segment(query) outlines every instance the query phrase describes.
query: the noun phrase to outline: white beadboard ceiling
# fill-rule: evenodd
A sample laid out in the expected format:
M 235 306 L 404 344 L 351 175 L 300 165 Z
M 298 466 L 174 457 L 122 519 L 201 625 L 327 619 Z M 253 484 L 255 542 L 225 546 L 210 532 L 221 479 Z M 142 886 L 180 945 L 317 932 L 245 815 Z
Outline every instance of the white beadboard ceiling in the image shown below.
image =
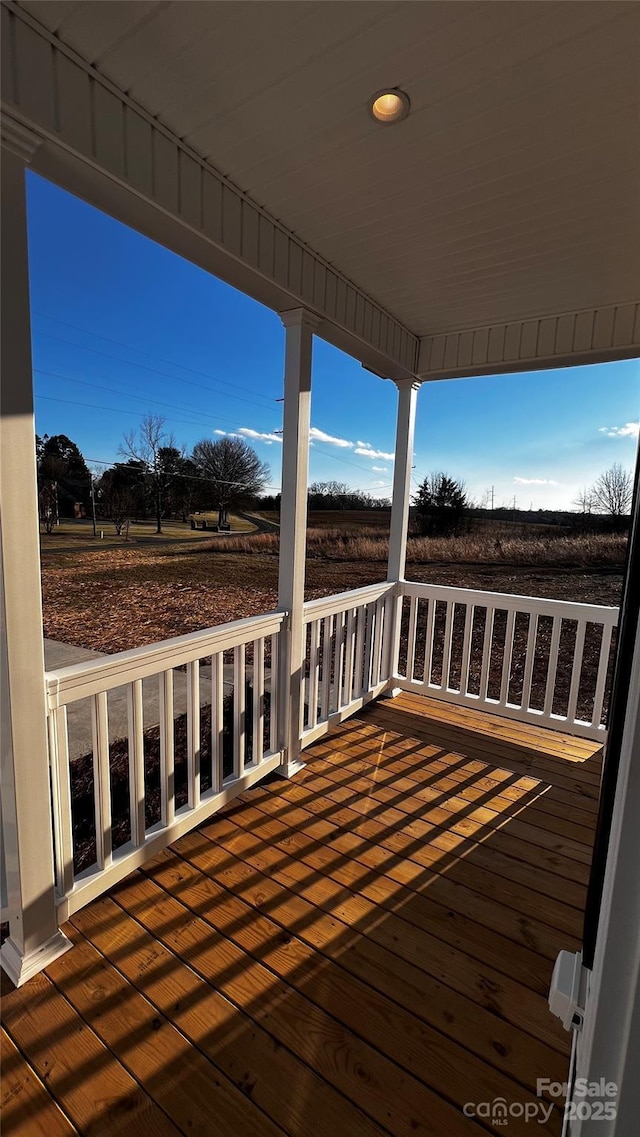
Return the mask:
M 620 303 L 636 297 L 640 275 L 639 174 L 640 5 L 620 2 L 371 2 L 364 0 L 190 2 L 22 0 L 21 6 L 419 336 Z M 366 113 L 369 95 L 387 85 L 402 87 L 412 99 L 410 116 L 395 127 L 379 127 Z

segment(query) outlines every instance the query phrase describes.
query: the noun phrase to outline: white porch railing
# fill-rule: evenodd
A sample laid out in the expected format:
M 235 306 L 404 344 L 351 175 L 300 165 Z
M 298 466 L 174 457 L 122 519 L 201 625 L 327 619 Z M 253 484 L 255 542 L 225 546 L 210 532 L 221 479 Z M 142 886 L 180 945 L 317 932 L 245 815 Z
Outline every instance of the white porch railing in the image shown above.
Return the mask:
M 404 583 L 399 586 L 402 601 L 400 650 L 393 685 L 451 702 L 469 705 L 509 717 L 601 740 L 606 737 L 605 719 L 613 658 L 613 634 L 618 622 L 618 608 L 516 596 L 423 584 Z
M 56 884 L 60 922 L 282 763 L 280 725 L 287 711 L 276 681 L 286 614 L 279 611 L 46 673 Z M 300 737 L 303 748 L 384 691 L 398 688 L 603 740 L 618 609 L 421 584 L 386 582 L 310 602 L 304 608 L 306 654 L 302 668 Z
M 56 878 L 61 922 L 171 842 L 213 814 L 220 806 L 280 765 L 277 701 L 270 679 L 277 674 L 279 640 L 286 614 L 274 612 L 46 673 Z M 116 847 L 111 801 L 117 792 L 120 814 L 128 812 L 128 838 Z M 93 817 L 93 834 L 86 838 L 86 817 L 78 815 L 78 791 Z M 81 771 L 85 783 L 72 795 L 73 767 Z M 83 841 L 83 861 L 94 860 L 77 870 L 80 837 Z
M 354 713 L 366 703 L 384 691 L 391 675 L 390 630 L 395 608 L 396 586 L 387 582 L 305 603 L 306 655 L 303 665 L 300 734 L 303 748 L 323 734 L 334 724 Z

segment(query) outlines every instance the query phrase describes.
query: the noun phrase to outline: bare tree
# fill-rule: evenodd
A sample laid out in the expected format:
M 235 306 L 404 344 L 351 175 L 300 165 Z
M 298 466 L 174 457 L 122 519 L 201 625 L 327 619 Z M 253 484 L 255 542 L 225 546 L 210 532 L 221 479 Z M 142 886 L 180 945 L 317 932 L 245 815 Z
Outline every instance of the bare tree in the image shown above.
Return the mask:
M 573 502 L 577 509 L 584 514 L 591 514 L 594 507 L 594 487 L 581 487 Z
M 633 481 L 631 472 L 627 470 L 619 463 L 614 463 L 610 468 L 602 473 L 589 491 L 591 497 L 593 509 L 597 512 L 609 515 L 614 518 L 621 518 L 630 513 L 633 491 Z
M 270 476 L 269 466 L 260 460 L 253 448 L 241 438 L 226 437 L 214 442 L 209 439 L 203 439 L 194 446 L 192 460 L 207 485 L 207 489 L 214 499 L 219 513 L 219 524 L 223 524 L 228 509 L 253 499 L 262 492 Z
M 166 433 L 164 429 L 165 420 L 161 415 L 148 414 L 142 420 L 138 431 L 131 431 L 124 435 L 124 443 L 119 448 L 119 454 L 142 463 L 145 469 L 150 493 L 153 499 L 156 519 L 156 531 L 159 535 L 162 531 L 162 518 L 164 497 L 175 475 L 174 461 L 167 461 L 167 452 L 180 453 L 176 450 L 174 436 Z

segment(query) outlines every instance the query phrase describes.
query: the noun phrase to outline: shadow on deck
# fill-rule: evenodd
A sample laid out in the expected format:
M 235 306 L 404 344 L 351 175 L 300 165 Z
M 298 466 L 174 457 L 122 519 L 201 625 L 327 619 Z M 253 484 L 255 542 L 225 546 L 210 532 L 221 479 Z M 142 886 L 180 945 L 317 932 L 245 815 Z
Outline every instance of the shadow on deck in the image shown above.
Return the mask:
M 17 992 L 5 981 L 3 1006 L 4 1134 L 119 1134 L 174 1134 L 339 1137 L 382 1133 L 443 1136 L 561 1132 L 559 1100 L 535 1097 L 538 1077 L 561 1082 L 567 1078 L 570 1038 L 547 1010 L 547 992 L 557 951 L 578 948 L 597 806 L 601 750 L 593 743 L 406 694 L 368 708 L 307 750 L 305 770 L 289 783 L 276 778 L 259 785 L 75 916 L 66 928 L 75 948 Z

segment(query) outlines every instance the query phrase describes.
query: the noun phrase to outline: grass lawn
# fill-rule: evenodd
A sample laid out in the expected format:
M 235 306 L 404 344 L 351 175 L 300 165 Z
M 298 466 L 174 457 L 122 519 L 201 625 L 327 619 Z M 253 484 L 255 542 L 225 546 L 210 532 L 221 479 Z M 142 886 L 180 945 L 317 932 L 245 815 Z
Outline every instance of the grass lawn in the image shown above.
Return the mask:
M 108 548 L 155 544 L 162 542 L 195 541 L 214 537 L 212 530 L 192 529 L 190 522 L 167 520 L 162 522 L 162 533 L 157 535 L 155 521 L 132 521 L 129 526 L 128 537 L 116 535 L 113 523 L 103 520 L 96 521 L 97 536 L 93 537 L 93 525 L 91 519 L 63 519 L 51 534 L 47 534 L 42 526 L 40 534 L 42 552 L 73 550 L 87 547 Z M 254 532 L 256 527 L 244 519 L 230 515 L 231 533 L 247 534 Z M 217 524 L 217 514 L 198 514 L 199 523 L 205 516 L 209 525 Z

